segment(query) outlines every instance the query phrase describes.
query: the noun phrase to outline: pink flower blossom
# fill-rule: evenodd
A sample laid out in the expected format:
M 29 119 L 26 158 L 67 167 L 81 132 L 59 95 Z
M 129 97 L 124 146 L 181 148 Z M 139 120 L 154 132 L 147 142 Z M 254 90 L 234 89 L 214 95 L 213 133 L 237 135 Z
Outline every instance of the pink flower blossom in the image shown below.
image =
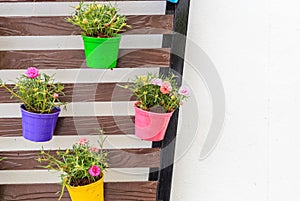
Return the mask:
M 95 165 L 91 166 L 88 171 L 88 172 L 91 176 L 95 177 L 100 175 L 101 171 L 99 167 Z
M 162 84 L 160 88 L 161 93 L 166 94 L 170 93 L 171 89 L 172 91 L 172 87 L 170 83 L 171 82 L 165 81 L 163 82 L 162 83 Z
M 54 93 L 53 96 L 55 99 L 59 97 L 60 96 L 56 93 Z
M 39 72 L 37 68 L 33 67 L 29 67 L 25 73 L 25 75 L 29 78 L 35 78 L 39 76 Z
M 88 139 L 86 138 L 80 138 L 77 143 L 81 145 L 86 145 L 88 143 Z
M 159 86 L 163 85 L 162 84 L 162 80 L 158 78 L 156 78 L 152 80 L 151 83 L 151 84 Z
M 99 148 L 95 147 L 91 147 L 90 150 L 91 152 L 98 153 L 99 152 Z
M 188 87 L 184 86 L 180 87 L 180 88 L 178 92 L 180 94 L 185 96 L 189 96 L 190 95 L 190 91 Z

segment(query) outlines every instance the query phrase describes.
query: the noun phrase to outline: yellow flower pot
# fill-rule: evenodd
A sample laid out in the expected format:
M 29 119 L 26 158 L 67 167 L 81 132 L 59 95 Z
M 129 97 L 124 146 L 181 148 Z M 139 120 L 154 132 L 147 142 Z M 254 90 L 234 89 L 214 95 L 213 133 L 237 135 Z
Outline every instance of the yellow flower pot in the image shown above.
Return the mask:
M 71 197 L 72 201 L 104 201 L 104 175 L 102 172 L 102 178 L 96 182 L 89 184 L 89 185 L 74 187 L 68 185 L 66 186 Z

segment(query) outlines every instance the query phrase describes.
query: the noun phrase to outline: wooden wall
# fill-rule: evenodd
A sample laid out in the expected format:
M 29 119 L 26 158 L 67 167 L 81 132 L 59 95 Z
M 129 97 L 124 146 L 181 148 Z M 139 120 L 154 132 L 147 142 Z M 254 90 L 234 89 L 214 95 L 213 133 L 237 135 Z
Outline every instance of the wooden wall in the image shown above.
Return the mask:
M 85 66 L 83 47 L 79 30 L 63 20 L 74 10 L 71 6 L 77 5 L 78 1 L 74 0 L 67 2 L 63 0 L 0 0 L 0 78 L 12 85 L 16 77 L 24 73 L 27 67 L 34 66 L 49 74 L 55 74 L 56 80 L 64 83 L 66 87 L 66 96 L 64 100 L 69 102 L 67 110 L 61 113 L 53 140 L 46 143 L 33 143 L 22 138 L 21 122 L 19 104 L 15 101 L 10 99 L 10 95 L 0 88 L 0 157 L 7 158 L 0 163 L 0 201 L 13 201 L 17 200 L 28 201 L 53 201 L 57 199 L 56 192 L 60 190 L 58 183 L 60 179 L 58 174 L 39 168 L 35 158 L 42 146 L 48 150 L 67 149 L 80 137 L 85 136 L 95 143 L 97 138 L 95 130 L 101 126 L 108 137 L 105 146 L 110 152 L 109 159 L 110 167 L 105 176 L 105 201 L 143 200 L 152 201 L 156 200 L 157 181 L 149 181 L 148 177 L 150 168 L 158 168 L 160 164 L 160 148 L 152 148 L 152 143 L 139 140 L 134 136 L 133 109 L 133 99 L 127 91 L 116 86 L 117 83 L 122 83 L 135 76 L 149 72 L 158 72 L 160 68 L 169 67 L 170 57 L 170 49 L 164 42 L 165 35 L 171 34 L 173 27 L 173 15 L 166 15 L 166 0 L 160 0 L 130 0 L 118 1 L 121 12 L 127 15 L 132 29 L 123 34 L 117 69 L 111 70 L 90 69 Z M 70 200 L 66 192 L 63 201 Z

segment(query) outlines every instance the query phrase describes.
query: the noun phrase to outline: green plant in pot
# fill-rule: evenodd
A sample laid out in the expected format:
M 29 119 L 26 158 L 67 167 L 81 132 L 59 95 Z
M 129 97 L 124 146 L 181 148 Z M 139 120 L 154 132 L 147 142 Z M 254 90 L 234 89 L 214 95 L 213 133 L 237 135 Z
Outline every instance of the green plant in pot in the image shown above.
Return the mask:
M 117 67 L 116 66 L 118 55 L 119 46 L 121 38 L 121 35 L 117 33 L 126 31 L 126 27 L 127 28 L 131 27 L 126 23 L 127 18 L 123 15 L 119 14 L 117 7 L 113 6 L 110 4 L 99 4 L 95 2 L 91 3 L 86 3 L 80 2 L 78 6 L 76 6 L 75 11 L 72 16 L 67 18 L 67 21 L 78 27 L 82 30 L 82 37 L 83 39 L 87 66 L 93 68 L 104 68 L 104 69 Z
M 99 146 L 95 146 L 90 144 L 88 138 L 82 138 L 78 139 L 77 143 L 73 144 L 72 149 L 61 150 L 55 151 L 57 152 L 46 151 L 42 149 L 37 160 L 41 163 L 41 166 L 47 169 L 61 172 L 61 182 L 62 188 L 59 201 L 62 197 L 66 186 L 72 200 L 73 201 L 104 201 L 104 172 L 108 166 L 107 160 L 108 152 L 103 149 L 103 145 L 105 138 L 100 134 L 100 140 L 98 140 Z
M 135 113 L 135 135 L 140 138 L 144 140 L 153 141 L 160 141 L 164 138 L 167 127 L 170 119 L 174 111 L 182 105 L 184 100 L 188 98 L 190 94 L 189 88 L 185 86 L 178 87 L 177 84 L 176 77 L 173 73 L 167 76 L 163 75 L 148 74 L 148 75 L 137 76 L 135 80 L 124 86 L 118 85 L 124 88 L 131 90 L 137 101 L 134 105 Z
M 13 85 L 9 85 L 5 84 L 1 79 L 0 82 L 0 86 L 7 90 L 11 94 L 11 98 L 17 98 L 21 104 L 20 108 L 22 116 L 22 127 L 23 137 L 28 140 L 36 142 L 43 142 L 51 140 L 55 129 L 58 116 L 60 112 L 60 106 L 64 106 L 67 104 L 59 99 L 66 94 L 63 93 L 64 87 L 61 83 L 54 81 L 53 77 L 48 75 L 44 73 L 40 73 L 38 69 L 34 67 L 29 67 L 25 73 L 21 75 Z

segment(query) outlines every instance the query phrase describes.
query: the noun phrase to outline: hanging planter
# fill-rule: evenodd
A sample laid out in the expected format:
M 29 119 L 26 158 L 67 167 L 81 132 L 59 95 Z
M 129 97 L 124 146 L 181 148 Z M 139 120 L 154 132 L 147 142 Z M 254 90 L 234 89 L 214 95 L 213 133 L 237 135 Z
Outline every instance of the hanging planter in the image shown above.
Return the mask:
M 148 76 L 139 76 L 131 83 L 127 85 L 121 87 L 128 89 L 132 91 L 137 100 L 134 106 L 135 112 L 135 135 L 140 138 L 144 140 L 153 141 L 159 141 L 163 140 L 167 128 L 171 117 L 174 111 L 181 105 L 183 100 L 189 96 L 189 89 L 183 86 L 178 89 L 176 81 L 176 76 L 172 74 L 169 76 L 157 76 L 153 74 L 148 74 Z
M 116 67 L 118 57 L 118 53 L 120 41 L 121 39 L 121 35 L 116 35 L 116 37 L 108 38 L 96 38 L 92 37 L 82 36 L 84 43 L 84 47 L 86 58 L 86 63 L 88 67 L 95 68 L 112 68 Z
M 66 185 L 68 191 L 72 201 L 104 201 L 104 175 L 105 174 L 101 173 L 101 179 L 93 183 L 83 186 L 79 186 L 75 187 L 68 185 Z
M 107 162 L 108 152 L 103 150 L 103 146 L 105 139 L 100 134 L 100 139 L 98 140 L 99 146 L 97 147 L 89 144 L 88 138 L 81 138 L 73 145 L 71 149 L 57 151 L 53 152 L 42 150 L 41 151 L 37 160 L 41 163 L 42 167 L 43 167 L 49 170 L 59 171 L 63 173 L 61 173 L 61 179 L 62 187 L 60 197 L 57 199 L 60 200 L 63 196 L 65 188 L 67 188 L 72 201 L 104 201 L 104 172 L 108 166 Z
M 126 31 L 126 27 L 127 28 L 131 27 L 126 23 L 127 17 L 118 13 L 118 9 L 110 4 L 99 4 L 95 2 L 91 3 L 86 3 L 80 2 L 78 6 L 75 9 L 75 11 L 71 17 L 67 18 L 67 21 L 78 27 L 82 30 L 82 37 L 83 39 L 87 66 L 93 68 L 107 69 L 116 67 L 118 55 L 118 51 L 121 37 L 118 33 Z
M 60 108 L 55 108 L 53 109 L 53 113 L 47 114 L 42 114 L 34 113 L 26 111 L 24 105 L 21 105 L 20 110 L 21 108 L 22 120 L 22 127 L 23 137 L 28 140 L 36 142 L 43 142 L 48 141 L 52 139 L 58 117 L 60 113 Z
M 22 127 L 23 137 L 28 140 L 36 142 L 43 142 L 51 140 L 55 129 L 58 116 L 61 111 L 59 107 L 67 103 L 60 101 L 59 97 L 64 95 L 63 90 L 64 86 L 59 83 L 55 83 L 51 76 L 44 74 L 40 74 L 37 68 L 31 67 L 27 69 L 25 74 L 20 77 L 12 88 L 8 86 L 0 80 L 1 87 L 5 88 L 9 92 L 11 93 L 12 97 L 19 99 L 19 102 L 24 103 L 20 106 L 22 117 Z
M 141 139 L 149 141 L 160 141 L 164 138 L 167 127 L 168 127 L 169 121 L 173 113 L 174 112 L 164 113 L 156 113 L 143 110 L 139 108 L 138 108 L 135 103 L 134 110 L 135 108 L 135 135 Z

